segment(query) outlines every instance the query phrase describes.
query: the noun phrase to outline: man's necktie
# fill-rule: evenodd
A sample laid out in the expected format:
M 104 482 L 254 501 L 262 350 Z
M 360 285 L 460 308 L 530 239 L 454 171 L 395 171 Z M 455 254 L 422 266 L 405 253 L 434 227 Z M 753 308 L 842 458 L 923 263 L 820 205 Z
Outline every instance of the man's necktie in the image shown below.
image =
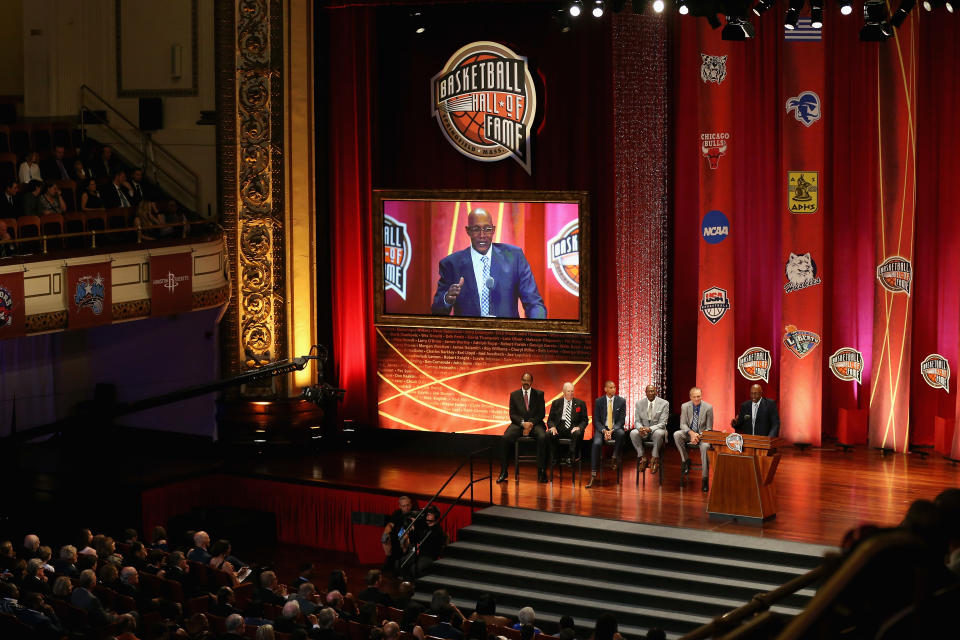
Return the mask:
M 489 316 L 490 291 L 486 284 L 490 277 L 490 271 L 489 256 L 484 255 L 480 257 L 482 265 L 482 282 L 480 288 L 480 307 L 482 316 Z
M 525 389 L 524 393 L 524 397 L 526 409 L 529 410 L 529 391 Z
M 128 208 L 130 205 L 129 201 L 126 196 L 123 192 L 123 190 L 120 186 L 116 185 L 115 187 L 118 193 L 120 200 L 120 204 L 121 208 Z
M 752 406 L 752 414 L 751 433 L 754 433 L 755 429 L 756 418 L 758 410 L 759 403 L 753 403 Z
M 564 406 L 563 414 L 562 418 L 564 426 L 569 429 L 570 427 L 570 414 L 571 404 L 569 401 L 565 401 Z
M 67 172 L 61 160 L 58 159 L 57 162 L 61 177 L 62 180 L 69 180 Z
M 652 423 L 653 419 L 653 411 L 654 403 L 648 401 L 648 421 Z
M 692 423 L 691 428 L 693 431 L 698 432 L 699 420 L 699 411 L 694 410 Z
M 608 398 L 607 417 L 606 426 L 609 430 L 613 428 L 613 421 L 612 417 L 613 409 L 613 402 L 612 398 Z

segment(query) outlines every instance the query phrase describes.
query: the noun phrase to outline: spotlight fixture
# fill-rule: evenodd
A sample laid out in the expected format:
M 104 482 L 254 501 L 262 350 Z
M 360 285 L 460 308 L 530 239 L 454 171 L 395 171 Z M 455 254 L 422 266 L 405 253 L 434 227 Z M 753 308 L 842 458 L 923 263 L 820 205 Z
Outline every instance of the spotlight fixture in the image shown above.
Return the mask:
M 935 8 L 944 7 L 946 8 L 948 12 L 953 13 L 954 9 L 953 3 L 948 0 L 923 0 L 923 6 L 926 11 L 933 11 Z
M 743 16 L 728 16 L 726 18 L 727 23 L 724 27 L 721 34 L 722 40 L 733 41 L 742 41 L 754 37 L 755 33 L 754 28 L 751 22 Z
M 654 0 L 652 5 L 653 9 L 657 13 L 663 13 L 665 6 L 664 0 Z
M 592 10 L 592 14 L 595 18 L 599 18 L 603 16 L 604 12 L 604 4 L 603 0 L 595 0 L 594 5 Z
M 426 31 L 426 26 L 423 14 L 419 11 L 414 11 L 410 13 L 410 19 L 412 23 L 416 34 L 422 34 Z
M 851 0 L 839 0 L 840 7 L 840 11 L 842 15 L 852 15 L 852 7 Z
M 569 14 L 573 17 L 578 17 L 581 15 L 583 6 L 582 0 L 573 0 L 569 7 Z
M 687 5 L 687 0 L 678 0 L 678 12 L 682 15 L 689 15 L 689 8 Z
M 891 25 L 895 27 L 900 28 L 911 11 L 912 11 L 916 4 L 916 0 L 902 0 L 898 8 L 890 20 Z
M 821 29 L 823 25 L 823 0 L 810 0 L 811 12 L 811 26 L 815 29 Z
M 799 15 L 799 11 L 803 8 L 806 0 L 790 0 L 789 5 L 784 18 L 784 27 L 789 30 L 793 30 L 797 27 Z
M 892 31 L 887 19 L 887 9 L 884 0 L 867 0 L 864 5 L 864 17 L 865 25 L 861 28 L 859 36 L 861 41 L 876 42 L 884 41 L 892 35 Z
M 775 0 L 759 0 L 759 2 L 753 7 L 753 11 L 757 16 L 761 15 L 772 8 L 774 4 Z

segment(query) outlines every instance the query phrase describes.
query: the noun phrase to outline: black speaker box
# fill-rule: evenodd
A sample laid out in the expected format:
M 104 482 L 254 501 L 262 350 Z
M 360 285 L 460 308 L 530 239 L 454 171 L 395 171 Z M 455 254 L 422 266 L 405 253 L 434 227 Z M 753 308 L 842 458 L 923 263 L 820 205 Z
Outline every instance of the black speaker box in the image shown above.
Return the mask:
M 163 108 L 162 99 L 158 97 L 153 97 L 149 98 L 139 98 L 139 129 L 146 131 L 155 131 L 163 128 Z

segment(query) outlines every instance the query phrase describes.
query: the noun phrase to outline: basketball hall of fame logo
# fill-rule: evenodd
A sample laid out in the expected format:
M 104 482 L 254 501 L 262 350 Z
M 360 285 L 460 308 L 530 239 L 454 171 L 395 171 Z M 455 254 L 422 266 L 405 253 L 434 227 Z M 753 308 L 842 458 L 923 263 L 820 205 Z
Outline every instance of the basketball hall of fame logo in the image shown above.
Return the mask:
M 395 291 L 402 299 L 406 300 L 407 271 L 411 261 L 411 244 L 406 225 L 387 215 L 384 215 L 384 235 L 383 239 L 384 261 L 384 292 L 391 290 Z
M 479 161 L 494 162 L 513 156 L 530 174 L 531 166 L 529 135 L 536 113 L 536 91 L 526 58 L 518 55 L 503 45 L 488 41 L 477 41 L 464 46 L 451 56 L 442 70 L 431 80 L 433 113 L 450 143 L 463 154 Z
M 731 306 L 726 290 L 718 287 L 711 287 L 703 291 L 700 308 L 706 319 L 712 324 L 717 324 L 724 316 Z
M 748 380 L 755 381 L 761 380 L 768 382 L 772 359 L 769 351 L 760 347 L 751 347 L 744 352 L 737 360 L 738 371 Z
M 552 273 L 559 284 L 567 291 L 575 296 L 579 296 L 580 277 L 579 266 L 579 220 L 573 220 L 562 228 L 555 236 L 548 241 L 547 248 Z
M 862 354 L 858 350 L 848 347 L 844 347 L 837 350 L 829 359 L 829 367 L 833 374 L 839 379 L 843 381 L 855 381 L 860 384 L 862 380 L 863 362 Z
M 912 271 L 910 261 L 900 256 L 892 256 L 884 260 L 877 268 L 877 278 L 884 289 L 893 293 L 904 293 L 909 296 L 912 277 Z
M 921 363 L 921 372 L 926 383 L 935 389 L 939 388 L 949 393 L 950 375 L 949 361 L 940 354 L 935 353 L 927 356 Z

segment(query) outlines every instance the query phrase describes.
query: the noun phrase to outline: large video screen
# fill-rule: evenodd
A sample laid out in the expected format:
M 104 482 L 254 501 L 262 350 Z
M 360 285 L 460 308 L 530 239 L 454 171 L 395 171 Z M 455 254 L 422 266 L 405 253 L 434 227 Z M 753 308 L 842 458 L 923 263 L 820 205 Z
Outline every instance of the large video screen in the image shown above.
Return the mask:
M 378 323 L 405 319 L 417 324 L 476 326 L 494 320 L 549 329 L 584 330 L 586 323 L 586 279 L 580 267 L 589 257 L 585 240 L 587 223 L 586 195 L 578 192 L 375 192 L 377 256 L 382 256 L 382 278 L 378 278 Z

